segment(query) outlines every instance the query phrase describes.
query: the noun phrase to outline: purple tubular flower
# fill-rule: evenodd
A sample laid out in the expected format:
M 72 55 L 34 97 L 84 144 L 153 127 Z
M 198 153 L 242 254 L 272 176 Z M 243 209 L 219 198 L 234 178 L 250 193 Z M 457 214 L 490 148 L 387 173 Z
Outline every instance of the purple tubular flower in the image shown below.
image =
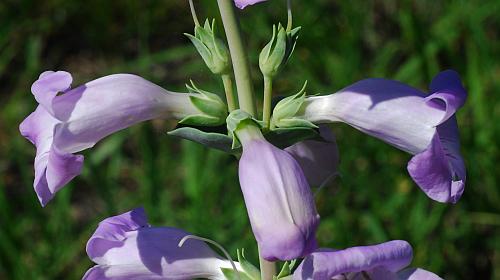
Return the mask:
M 368 79 L 360 81 L 334 94 L 307 98 L 298 117 L 317 123 L 338 122 L 344 122 L 361 131 L 378 138 L 400 149 L 415 155 L 408 164 L 408 170 L 410 175 L 420 188 L 431 198 L 440 202 L 457 202 L 463 192 L 466 178 L 465 166 L 460 153 L 458 129 L 454 114 L 464 103 L 467 95 L 456 72 L 449 70 L 440 73 L 434 78 L 430 86 L 431 94 L 427 95 L 416 89 L 396 81 L 381 79 Z
M 223 259 L 217 254 L 204 242 L 197 240 L 189 240 L 181 247 L 177 246 L 182 239 L 189 234 L 179 229 L 168 227 L 151 227 L 147 222 L 147 218 L 142 208 L 138 208 L 128 212 L 103 220 L 87 243 L 86 251 L 88 255 L 97 265 L 88 270 L 82 279 L 87 280 L 155 279 L 191 279 L 196 278 L 219 279 L 225 279 L 221 268 L 231 268 L 230 262 Z
M 266 1 L 268 0 L 234 0 L 235 4 L 239 9 L 243 9 L 247 6 Z
M 393 280 L 437 280 L 441 278 L 431 272 L 420 269 L 416 269 L 412 268 L 403 270 L 411 261 L 412 257 L 412 248 L 408 242 L 400 240 L 394 240 L 377 245 L 353 247 L 342 250 L 321 249 L 307 256 L 293 274 L 293 280 L 301 280 L 312 279 L 316 280 L 331 279 L 352 279 Z
M 68 72 L 60 71 L 56 72 L 48 71 L 41 74 L 38 80 L 31 87 L 36 100 L 41 104 L 20 125 L 20 133 L 33 143 L 36 147 L 34 188 L 43 207 L 52 199 L 56 192 L 81 172 L 84 156 L 72 154 L 94 146 L 100 140 L 108 135 L 142 121 L 158 118 L 171 117 L 181 117 L 199 112 L 189 101 L 189 94 L 183 94 L 170 92 L 138 76 L 127 74 L 116 74 L 100 78 L 70 90 L 72 78 Z
M 251 124 L 241 129 L 237 129 L 236 133 L 243 147 L 243 151 L 239 164 L 239 175 L 240 183 L 253 231 L 258 243 L 260 254 L 266 259 L 271 261 L 282 260 L 289 260 L 301 257 L 313 251 L 317 247 L 315 235 L 319 220 L 311 191 L 303 172 L 295 159 L 288 153 L 277 148 L 265 140 L 259 129 Z
M 321 186 L 327 183 L 337 172 L 339 161 L 339 153 L 334 134 L 332 132 L 326 125 L 320 125 L 319 127 L 320 135 L 324 141 L 312 140 L 304 140 L 284 149 L 295 158 L 301 167 L 310 185 L 315 186 Z

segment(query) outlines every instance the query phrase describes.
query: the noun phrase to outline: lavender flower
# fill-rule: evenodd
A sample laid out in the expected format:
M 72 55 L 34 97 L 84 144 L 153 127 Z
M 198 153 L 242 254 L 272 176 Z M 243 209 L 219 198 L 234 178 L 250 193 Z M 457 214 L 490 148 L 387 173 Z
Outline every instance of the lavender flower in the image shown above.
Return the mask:
M 40 104 L 20 125 L 20 133 L 36 146 L 34 189 L 42 205 L 46 205 L 61 188 L 81 172 L 84 156 L 72 154 L 92 147 L 101 139 L 115 132 L 142 121 L 158 118 L 181 118 L 191 115 L 197 115 L 201 113 L 190 101 L 191 94 L 178 93 L 170 92 L 138 76 L 127 74 L 116 74 L 100 78 L 73 89 L 69 89 L 73 79 L 70 73 L 61 71 L 56 72 L 48 71 L 41 74 L 38 80 L 32 85 L 32 91 L 36 99 Z
M 328 182 L 337 172 L 339 161 L 339 153 L 335 138 L 331 130 L 326 125 L 320 125 L 319 129 L 321 138 L 323 138 L 323 141 L 315 140 L 304 140 L 284 149 L 296 159 L 303 171 L 310 185 L 315 186 L 322 186 Z
M 248 6 L 250 5 L 254 5 L 254 4 L 266 1 L 268 0 L 234 0 L 235 4 L 239 9 L 243 9 Z
M 83 279 L 88 280 L 150 279 L 191 279 L 196 278 L 219 279 L 226 279 L 221 269 L 232 269 L 231 263 L 218 255 L 205 243 L 198 240 L 190 240 L 180 247 L 178 245 L 181 240 L 189 234 L 179 229 L 168 227 L 151 227 L 147 222 L 147 218 L 142 208 L 138 208 L 128 212 L 103 220 L 87 243 L 87 254 L 97 265 L 88 270 Z M 240 265 L 236 262 L 237 270 L 241 269 Z
M 457 202 L 464 190 L 466 175 L 464 162 L 460 154 L 460 150 L 458 130 L 454 114 L 464 103 L 466 99 L 466 90 L 462 87 L 458 73 L 448 70 L 437 75 L 433 80 L 430 86 L 431 95 L 427 95 L 416 89 L 395 81 L 380 79 L 368 79 L 360 81 L 334 94 L 307 98 L 299 112 L 295 117 L 316 123 L 344 122 L 361 131 L 378 138 L 400 149 L 415 155 L 408 164 L 408 171 L 413 179 L 430 198 L 440 202 Z
M 403 269 L 411 262 L 412 256 L 412 248 L 408 242 L 400 240 L 395 240 L 380 244 L 368 246 L 353 247 L 342 250 L 321 249 L 307 256 L 293 274 L 293 280 L 317 279 L 360 280 L 364 279 L 381 280 L 437 280 L 442 279 L 433 273 L 419 268 L 411 268 Z
M 243 147 L 243 151 L 239 164 L 239 175 L 240 183 L 253 231 L 258 243 L 260 254 L 266 259 L 271 261 L 280 260 L 290 260 L 306 255 L 316 248 L 315 232 L 319 222 L 319 217 L 317 213 L 311 191 L 303 172 L 295 159 L 287 152 L 279 149 L 266 141 L 258 128 L 252 124 L 241 122 L 235 132 Z

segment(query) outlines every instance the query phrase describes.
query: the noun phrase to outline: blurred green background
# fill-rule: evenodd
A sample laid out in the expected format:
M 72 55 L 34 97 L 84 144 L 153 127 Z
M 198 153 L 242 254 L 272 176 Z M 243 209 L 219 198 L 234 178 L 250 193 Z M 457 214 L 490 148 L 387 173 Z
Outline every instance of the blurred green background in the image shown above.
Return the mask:
M 233 157 L 192 143 L 167 136 L 166 132 L 176 125 L 171 121 L 155 121 L 138 125 L 107 138 L 92 149 L 83 153 L 86 157 L 83 173 L 62 190 L 46 208 L 41 208 L 32 189 L 34 147 L 18 133 L 18 124 L 37 106 L 29 87 L 43 70 L 65 70 L 74 74 L 74 86 L 107 74 L 122 72 L 136 73 L 168 89 L 182 90 L 190 78 L 208 90 L 221 92 L 222 84 L 205 67 L 183 32 L 192 32 L 193 25 L 187 2 L 182 0 L 144 1 L 126 1 L 2 0 L 0 7 L 0 279 L 79 279 L 91 264 L 85 253 L 85 243 L 101 219 L 144 205 L 153 224 L 180 227 L 198 235 L 213 238 L 235 254 L 236 248 L 246 247 L 251 259 L 255 260 L 255 248 L 237 179 L 237 162 Z M 382 242 L 391 239 L 406 239 L 413 245 L 415 254 L 412 265 L 432 270 L 447 279 L 500 279 L 500 194 L 496 184 L 500 176 L 498 164 L 500 66 L 499 59 L 500 1 L 295 1 L 294 24 L 304 27 L 294 55 L 275 83 L 275 94 L 296 93 L 305 79 L 309 81 L 309 93 L 330 93 L 365 77 L 382 77 L 399 80 L 424 90 L 431 79 L 439 71 L 450 68 L 459 72 L 469 93 L 467 103 L 458 113 L 463 155 L 467 163 L 468 179 L 464 195 L 457 205 L 446 205 L 429 200 L 409 178 L 405 166 L 411 156 L 343 125 L 334 126 L 341 152 L 341 177 L 317 196 L 318 210 L 323 219 L 317 236 L 321 245 L 336 248 Z M 240 11 L 243 30 L 254 72 L 255 89 L 261 93 L 262 86 L 257 64 L 258 53 L 271 36 L 271 24 L 286 20 L 285 1 L 272 1 Z M 196 1 L 199 17 L 218 17 L 215 1 Z

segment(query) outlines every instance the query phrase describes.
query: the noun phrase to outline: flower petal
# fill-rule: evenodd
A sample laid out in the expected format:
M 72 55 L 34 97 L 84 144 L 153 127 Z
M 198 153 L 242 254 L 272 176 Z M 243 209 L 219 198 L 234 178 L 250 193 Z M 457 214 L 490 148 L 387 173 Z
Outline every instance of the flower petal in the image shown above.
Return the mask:
M 25 119 L 20 125 L 20 133 L 37 147 L 37 152 L 34 163 L 35 171 L 34 189 L 42 206 L 45 206 L 53 197 L 58 190 L 81 172 L 83 161 L 83 156 L 64 153 L 60 151 L 52 145 L 55 128 L 58 121 L 49 114 L 43 106 L 39 105 L 36 110 Z
M 440 202 L 447 202 L 456 203 L 461 196 L 464 190 L 466 178 L 465 165 L 459 151 L 459 143 L 458 130 L 455 117 L 452 117 L 438 127 L 435 135 L 428 149 L 414 156 L 408 164 L 407 168 L 409 173 L 413 179 L 424 192 L 431 198 Z
M 262 2 L 266 1 L 268 0 L 234 0 L 235 4 L 239 9 L 243 9 L 247 6 Z
M 329 279 L 343 273 L 353 273 L 364 271 L 370 271 L 376 269 L 384 269 L 393 272 L 397 271 L 406 266 L 411 262 L 412 256 L 412 248 L 408 242 L 400 240 L 395 240 L 380 244 L 368 246 L 353 247 L 342 250 L 334 251 L 318 251 L 311 254 L 304 259 L 293 275 L 293 279 Z
M 423 151 L 412 158 L 408 164 L 407 168 L 409 173 L 413 179 L 428 196 L 436 201 L 456 203 L 461 196 L 464 190 L 466 179 L 466 175 L 465 164 L 460 153 L 460 145 L 458 127 L 454 114 L 464 103 L 466 99 L 466 94 L 465 90 L 462 86 L 458 74 L 453 71 L 444 71 L 435 77 L 430 86 L 431 90 L 436 92 L 426 98 L 431 102 L 440 102 L 434 104 L 437 106 L 443 106 L 446 111 L 446 115 L 442 122 L 436 127 L 436 132 L 429 146 Z
M 316 249 L 316 243 L 315 234 L 319 221 L 312 194 L 304 174 L 296 160 L 288 153 L 275 147 L 264 139 L 256 127 L 259 137 L 246 139 L 242 132 L 238 130 L 238 136 L 243 146 L 243 153 L 239 163 L 239 175 L 240 183 L 252 228 L 257 240 L 260 252 L 265 259 L 273 261 L 278 260 L 289 260 L 301 257 Z
M 33 93 L 40 104 L 35 111 L 26 118 L 20 125 L 20 133 L 33 143 L 37 149 L 35 161 L 35 175 L 34 188 L 43 207 L 53 198 L 54 194 L 76 176 L 80 174 L 83 162 L 83 156 L 72 154 L 93 146 L 100 140 L 110 134 L 139 122 L 151 119 L 171 116 L 180 118 L 187 115 L 200 113 L 189 101 L 190 95 L 170 92 L 138 76 L 127 74 L 119 74 L 107 76 L 90 82 L 74 89 L 68 90 L 72 80 L 70 73 L 60 71 L 56 72 L 48 71 L 41 74 L 39 79 L 32 86 Z
M 310 185 L 315 186 L 321 186 L 327 183 L 337 173 L 337 169 L 339 162 L 339 154 L 334 135 L 328 127 L 324 125 L 319 126 L 320 134 L 324 141 L 312 140 L 304 140 L 284 149 L 296 159 L 303 171 Z
M 195 278 L 224 279 L 220 267 L 228 268 L 232 266 L 216 254 L 208 245 L 198 240 L 187 240 L 182 247 L 177 246 L 181 239 L 189 234 L 179 229 L 166 227 L 152 227 L 147 224 L 147 219 L 142 208 L 138 208 L 126 213 L 106 219 L 100 223 L 96 231 L 87 244 L 87 252 L 90 258 L 98 265 L 90 269 L 83 278 L 86 279 L 191 279 Z
M 408 268 L 398 272 L 398 279 L 401 280 L 442 280 L 442 278 L 433 273 L 420 268 Z
M 455 203 L 460 197 L 463 192 L 465 183 L 465 166 L 460 153 L 458 130 L 454 114 L 465 103 L 466 93 L 456 72 L 450 70 L 439 73 L 433 80 L 430 86 L 432 94 L 425 96 L 422 92 L 398 82 L 380 79 L 367 79 L 356 83 L 332 95 L 308 98 L 298 117 L 317 123 L 332 122 L 344 122 L 370 135 L 378 138 L 396 147 L 415 155 L 409 163 L 407 168 L 412 178 L 429 197 L 437 201 Z
M 67 72 L 63 71 L 47 71 L 40 74 L 39 79 L 32 84 L 31 90 L 34 96 L 38 103 L 42 105 L 46 110 L 50 112 L 52 107 L 52 101 L 56 96 L 59 93 L 69 89 L 73 80 L 71 74 Z

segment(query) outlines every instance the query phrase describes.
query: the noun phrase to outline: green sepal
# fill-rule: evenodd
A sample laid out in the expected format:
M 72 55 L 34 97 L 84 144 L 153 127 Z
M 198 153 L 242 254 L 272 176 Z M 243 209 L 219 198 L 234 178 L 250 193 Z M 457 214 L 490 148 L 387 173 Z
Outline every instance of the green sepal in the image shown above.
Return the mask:
M 232 143 L 232 148 L 235 149 L 240 147 L 241 145 L 235 133 L 236 130 L 240 128 L 244 125 L 254 125 L 260 128 L 262 127 L 261 124 L 262 122 L 256 120 L 248 113 L 240 109 L 238 109 L 231 112 L 228 116 L 226 120 L 227 128 L 229 133 L 233 140 Z
M 210 25 L 208 18 L 202 26 L 195 26 L 194 32 L 194 36 L 190 34 L 186 33 L 185 34 L 191 41 L 212 73 L 221 75 L 229 72 L 231 67 L 228 48 L 226 46 L 220 39 L 215 36 L 215 18 Z
M 277 276 L 273 276 L 273 279 L 276 280 L 285 278 L 291 275 L 292 275 L 292 271 L 294 266 L 295 266 L 296 260 L 291 260 L 293 261 L 286 261 L 283 265 L 281 269 L 281 270 Z
M 240 264 L 245 273 L 247 274 L 249 278 L 255 280 L 259 280 L 260 278 L 260 272 L 258 268 L 257 268 L 245 258 L 244 252 L 245 252 L 243 247 L 241 250 L 237 249 L 237 255 L 238 261 Z
M 258 280 L 256 279 L 250 278 L 248 275 L 242 272 L 239 273 L 239 278 L 237 272 L 233 271 L 235 270 L 231 268 L 221 268 L 221 270 L 224 275 L 225 279 L 230 280 Z
M 285 59 L 284 64 L 287 63 L 294 51 L 299 37 L 299 33 L 301 29 L 301 27 L 300 26 L 286 32 L 287 46 L 285 54 Z
M 271 128 L 273 129 L 276 127 L 286 128 L 297 127 L 302 127 L 317 128 L 317 126 L 311 122 L 306 120 L 301 119 L 294 117 L 300 109 L 305 100 L 306 93 L 305 89 L 307 85 L 307 80 L 300 91 L 294 95 L 285 98 L 278 102 L 274 108 L 271 121 Z
M 208 92 L 200 89 L 196 87 L 194 83 L 191 80 L 191 85 L 185 85 L 192 94 L 189 98 L 191 102 L 200 112 L 200 114 L 189 115 L 180 120 L 179 123 L 200 126 L 213 126 L 220 125 L 224 123 L 227 115 L 227 109 L 226 105 L 218 95 L 213 93 Z
M 167 133 L 174 136 L 184 139 L 193 141 L 202 145 L 222 151 L 228 153 L 236 154 L 240 151 L 232 149 L 232 137 L 225 134 L 210 132 L 205 132 L 195 128 L 189 127 L 181 127 Z
M 279 124 L 277 125 L 281 128 L 286 128 L 301 127 L 318 128 L 318 126 L 311 122 L 306 120 L 297 118 L 292 118 L 294 119 L 286 119 L 280 120 Z

